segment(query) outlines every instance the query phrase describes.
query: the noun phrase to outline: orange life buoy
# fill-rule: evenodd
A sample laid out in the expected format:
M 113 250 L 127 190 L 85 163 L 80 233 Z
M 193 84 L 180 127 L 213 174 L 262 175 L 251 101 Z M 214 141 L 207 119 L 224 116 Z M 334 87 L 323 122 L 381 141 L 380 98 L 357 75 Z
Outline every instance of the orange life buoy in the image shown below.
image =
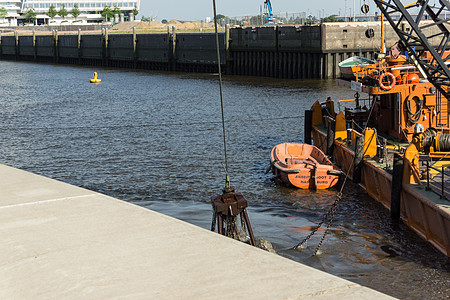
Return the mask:
M 379 76 L 379 81 L 378 79 L 379 85 L 382 89 L 386 91 L 390 90 L 394 87 L 396 83 L 396 79 L 394 75 L 393 74 L 389 72 L 385 72 Z M 383 82 L 383 80 L 385 76 L 388 76 L 390 79 L 390 85 L 385 85 Z

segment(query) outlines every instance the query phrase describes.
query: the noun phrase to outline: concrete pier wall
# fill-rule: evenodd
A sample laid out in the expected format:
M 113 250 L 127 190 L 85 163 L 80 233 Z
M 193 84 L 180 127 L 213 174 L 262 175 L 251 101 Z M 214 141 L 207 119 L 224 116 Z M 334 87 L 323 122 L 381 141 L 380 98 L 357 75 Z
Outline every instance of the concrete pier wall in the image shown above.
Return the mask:
M 2 238 L 0 245 L 0 299 L 212 299 L 394 299 L 381 293 L 279 256 L 144 208 L 91 191 L 6 166 L 0 164 L 0 234 Z
M 381 26 L 380 22 L 340 23 L 328 23 L 311 26 L 278 26 L 238 27 L 228 28 L 218 35 L 222 69 L 227 75 L 241 75 L 286 78 L 336 78 L 340 76 L 338 65 L 341 61 L 352 56 L 360 55 L 372 59 L 381 47 Z M 50 35 L 19 36 L 17 32 L 12 35 L 0 36 L 0 59 L 47 61 L 62 63 L 187 72 L 217 72 L 216 40 L 214 33 L 178 33 L 173 29 L 167 33 L 149 34 L 111 34 L 105 29 L 102 34 L 87 34 L 59 35 L 57 31 Z M 385 27 L 385 38 L 387 47 L 393 45 L 399 38 L 386 22 Z M 366 35 L 366 30 L 374 30 L 374 37 L 369 39 Z M 439 37 L 431 42 L 437 45 Z M 402 24 L 407 31 L 408 24 Z

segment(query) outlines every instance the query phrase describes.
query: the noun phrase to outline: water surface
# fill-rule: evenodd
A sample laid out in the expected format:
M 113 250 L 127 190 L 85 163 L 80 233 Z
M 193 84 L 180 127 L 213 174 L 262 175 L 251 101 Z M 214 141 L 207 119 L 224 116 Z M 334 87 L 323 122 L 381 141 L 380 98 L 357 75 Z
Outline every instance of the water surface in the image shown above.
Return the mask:
M 224 157 L 218 79 L 216 75 L 183 74 L 129 71 L 0 61 L 0 163 L 9 165 L 93 190 L 149 208 L 208 229 L 211 224 L 211 198 L 223 189 L 225 177 L 223 166 Z M 315 192 L 295 189 L 282 185 L 265 172 L 269 164 L 269 152 L 277 143 L 303 141 L 303 114 L 316 100 L 352 98 L 353 92 L 336 86 L 333 80 L 281 80 L 266 78 L 224 77 L 224 103 L 231 184 L 249 200 L 249 214 L 256 236 L 270 241 L 280 255 L 353 281 L 399 298 L 426 299 L 443 299 L 450 294 L 449 260 L 403 225 L 392 224 L 387 210 L 350 182 L 347 186 L 319 256 L 312 256 L 323 231 L 312 237 L 306 248 L 297 251 L 291 249 L 316 226 L 335 199 L 337 189 Z M 96 85 L 88 83 L 93 71 L 97 71 L 103 83 Z

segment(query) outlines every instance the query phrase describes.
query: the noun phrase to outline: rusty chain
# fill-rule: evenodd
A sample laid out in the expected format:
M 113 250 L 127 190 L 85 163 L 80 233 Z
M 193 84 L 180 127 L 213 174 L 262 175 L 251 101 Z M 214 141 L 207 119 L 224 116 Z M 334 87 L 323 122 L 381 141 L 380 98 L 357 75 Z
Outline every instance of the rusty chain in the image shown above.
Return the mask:
M 343 190 L 348 179 L 350 170 L 352 170 L 355 160 L 353 159 L 349 168 L 347 172 L 343 183 L 340 190 L 336 196 L 336 199 L 327 212 L 324 216 L 322 220 L 314 230 L 310 232 L 311 233 L 292 249 L 296 250 L 300 247 L 314 235 L 318 231 L 329 217 L 329 223 L 328 221 L 327 226 L 323 235 L 315 250 L 313 255 L 316 256 L 318 253 L 322 245 L 332 223 L 338 205 L 343 195 Z M 363 131 L 365 131 L 373 110 L 375 101 L 372 105 L 366 122 L 366 126 L 364 127 Z M 363 156 L 368 149 L 368 148 L 364 151 Z M 322 144 L 323 146 L 323 141 Z
M 336 199 L 327 212 L 324 216 L 322 220 L 314 230 L 306 237 L 299 243 L 294 247 L 294 249 L 298 249 L 300 247 L 307 241 L 318 231 L 328 218 L 330 218 L 330 220 L 327 224 L 327 229 L 324 234 L 314 254 L 315 256 L 323 242 L 325 235 L 333 220 L 335 212 L 336 212 L 337 206 L 342 197 L 342 193 L 338 193 Z M 331 213 L 331 218 L 330 216 Z

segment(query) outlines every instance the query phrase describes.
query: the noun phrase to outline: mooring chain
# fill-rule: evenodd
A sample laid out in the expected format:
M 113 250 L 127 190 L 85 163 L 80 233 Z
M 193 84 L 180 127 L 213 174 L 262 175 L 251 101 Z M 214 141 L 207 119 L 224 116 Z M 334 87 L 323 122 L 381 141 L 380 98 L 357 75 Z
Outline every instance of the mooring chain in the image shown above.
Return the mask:
M 322 220 L 314 230 L 306 237 L 299 243 L 294 247 L 294 249 L 298 249 L 300 247 L 316 233 L 330 216 L 331 213 L 331 216 L 330 221 L 327 225 L 327 229 L 330 226 L 339 201 L 342 197 L 342 193 L 339 193 L 336 200 L 335 201 L 324 216 Z M 323 239 L 323 237 L 321 241 L 320 245 L 322 243 Z
M 320 249 L 332 223 L 338 205 L 343 195 L 343 190 L 348 179 L 350 170 L 352 169 L 355 161 L 355 159 L 353 159 L 349 168 L 345 175 L 345 178 L 340 190 L 336 196 L 336 199 L 327 212 L 324 216 L 322 220 L 316 228 L 302 241 L 294 247 L 295 250 L 299 248 L 317 232 L 329 217 L 329 221 L 326 228 L 324 233 L 313 255 L 316 256 Z M 375 105 L 375 101 L 373 101 L 366 123 L 366 127 L 362 130 L 365 131 Z M 369 147 L 364 150 L 363 156 L 368 149 Z
M 328 221 L 327 226 L 323 235 L 313 255 L 317 255 L 318 251 L 319 251 L 328 232 L 329 228 L 331 225 L 338 205 L 343 196 L 343 190 L 349 176 L 349 171 L 346 174 L 345 178 L 340 190 L 337 194 L 335 200 L 328 210 L 319 224 L 306 238 L 294 247 L 295 251 L 296 250 L 300 247 L 308 240 L 318 231 L 328 218 L 329 218 L 329 223 Z M 352 162 L 349 168 L 350 171 L 351 170 L 354 164 L 354 160 L 352 160 Z
M 322 244 L 326 236 L 333 221 L 334 216 L 337 209 L 338 204 L 342 197 L 342 195 L 340 192 L 337 196 L 335 201 L 332 206 L 330 219 L 328 223 L 325 231 L 320 241 L 317 246 L 313 255 L 316 256 L 319 251 Z

